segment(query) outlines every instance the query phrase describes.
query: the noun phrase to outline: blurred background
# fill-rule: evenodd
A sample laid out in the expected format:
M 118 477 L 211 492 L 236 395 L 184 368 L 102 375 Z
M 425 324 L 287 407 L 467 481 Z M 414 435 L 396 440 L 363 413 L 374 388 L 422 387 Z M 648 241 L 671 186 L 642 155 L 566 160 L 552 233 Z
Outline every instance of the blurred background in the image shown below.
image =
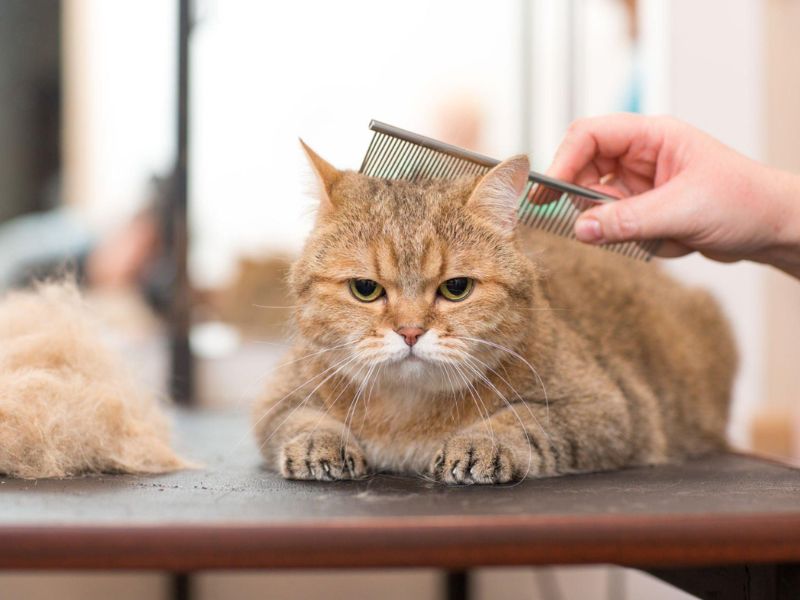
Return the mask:
M 270 2 L 255 0 L 197 0 L 191 7 L 185 80 L 180 78 L 178 3 L 161 0 L 0 0 L 0 289 L 16 288 L 48 273 L 69 272 L 79 277 L 95 310 L 108 324 L 110 341 L 125 350 L 154 391 L 205 407 L 244 409 L 252 402 L 285 347 L 287 307 L 283 277 L 310 227 L 315 203 L 298 136 L 339 168 L 358 168 L 371 136 L 367 124 L 373 118 L 500 158 L 520 152 L 528 153 L 536 170 L 544 170 L 571 119 L 616 111 L 672 114 L 704 129 L 746 155 L 800 173 L 800 0 L 450 0 L 379 3 L 362 0 Z M 722 265 L 690 257 L 665 263 L 680 278 L 712 289 L 736 328 L 742 357 L 730 434 L 733 444 L 783 456 L 800 456 L 800 370 L 800 284 L 769 268 L 746 264 Z M 428 571 L 365 574 L 205 575 L 199 578 L 198 597 L 326 598 L 436 596 L 438 578 Z M 477 573 L 479 598 L 688 598 L 638 573 L 612 567 L 587 569 L 487 570 Z M 49 598 L 57 585 L 60 598 L 167 597 L 168 584 L 162 575 L 2 575 L 0 585 L 14 597 Z

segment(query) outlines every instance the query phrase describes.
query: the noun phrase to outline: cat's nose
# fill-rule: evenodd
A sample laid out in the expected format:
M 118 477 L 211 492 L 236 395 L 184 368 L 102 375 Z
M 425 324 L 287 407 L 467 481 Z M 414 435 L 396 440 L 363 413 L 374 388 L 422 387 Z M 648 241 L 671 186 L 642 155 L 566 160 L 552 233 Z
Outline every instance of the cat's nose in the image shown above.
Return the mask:
M 410 346 L 412 346 L 418 341 L 419 337 L 425 333 L 424 329 L 417 327 L 402 327 L 396 330 L 397 333 L 404 338 L 405 342 Z

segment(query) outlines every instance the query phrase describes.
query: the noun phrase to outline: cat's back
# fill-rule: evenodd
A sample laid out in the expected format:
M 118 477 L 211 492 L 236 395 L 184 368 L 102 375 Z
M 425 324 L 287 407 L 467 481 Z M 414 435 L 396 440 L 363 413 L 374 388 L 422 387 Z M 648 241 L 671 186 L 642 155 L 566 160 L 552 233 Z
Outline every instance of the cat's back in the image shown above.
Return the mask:
M 539 231 L 531 230 L 522 235 L 526 252 L 542 273 L 543 289 L 556 318 L 590 343 L 596 354 L 608 362 L 623 361 L 643 375 L 661 395 L 686 386 L 699 386 L 694 395 L 715 397 L 718 403 L 727 403 L 736 366 L 736 351 L 730 327 L 718 304 L 708 292 L 683 285 L 663 271 L 658 264 L 636 260 Z
M 545 293 L 553 308 L 570 312 L 570 320 L 577 319 L 588 323 L 585 332 L 601 328 L 603 323 L 616 324 L 622 322 L 632 325 L 636 316 L 648 316 L 648 326 L 657 327 L 662 319 L 677 316 L 688 318 L 687 311 L 697 312 L 690 321 L 700 321 L 704 318 L 727 325 L 716 302 L 706 291 L 686 286 L 669 275 L 656 263 L 647 263 L 540 231 L 533 230 L 522 235 L 526 253 L 538 267 Z
M 556 299 L 568 302 L 588 300 L 603 301 L 614 305 L 631 300 L 635 297 L 637 301 L 647 303 L 657 295 L 666 294 L 671 301 L 680 301 L 695 291 L 686 288 L 664 272 L 658 264 L 629 258 L 603 249 L 584 244 L 542 231 L 531 230 L 523 234 L 523 242 L 526 253 L 537 265 L 549 292 Z

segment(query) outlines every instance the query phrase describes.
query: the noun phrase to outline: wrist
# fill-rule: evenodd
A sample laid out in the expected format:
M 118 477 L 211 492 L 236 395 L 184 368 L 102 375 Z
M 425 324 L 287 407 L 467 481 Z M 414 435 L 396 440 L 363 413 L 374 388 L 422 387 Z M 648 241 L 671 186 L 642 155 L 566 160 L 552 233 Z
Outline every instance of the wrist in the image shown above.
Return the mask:
M 775 195 L 772 200 L 777 212 L 774 221 L 774 242 L 768 248 L 765 262 L 769 263 L 795 277 L 800 278 L 800 176 L 791 173 L 774 171 L 772 175 L 776 184 Z

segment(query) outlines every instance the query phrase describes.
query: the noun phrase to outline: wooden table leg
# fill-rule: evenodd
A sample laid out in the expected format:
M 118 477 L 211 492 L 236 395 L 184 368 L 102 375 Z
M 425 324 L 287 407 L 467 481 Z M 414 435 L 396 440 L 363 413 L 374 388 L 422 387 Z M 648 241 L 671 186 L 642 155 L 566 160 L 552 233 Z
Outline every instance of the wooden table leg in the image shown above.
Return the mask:
M 447 571 L 445 575 L 445 598 L 448 600 L 469 600 L 470 596 L 469 581 L 469 571 Z
M 189 573 L 172 573 L 170 577 L 171 591 L 170 600 L 191 600 L 191 581 Z
M 649 569 L 648 573 L 678 588 L 703 600 L 788 600 L 800 597 L 800 564 L 767 564 L 679 569 Z

